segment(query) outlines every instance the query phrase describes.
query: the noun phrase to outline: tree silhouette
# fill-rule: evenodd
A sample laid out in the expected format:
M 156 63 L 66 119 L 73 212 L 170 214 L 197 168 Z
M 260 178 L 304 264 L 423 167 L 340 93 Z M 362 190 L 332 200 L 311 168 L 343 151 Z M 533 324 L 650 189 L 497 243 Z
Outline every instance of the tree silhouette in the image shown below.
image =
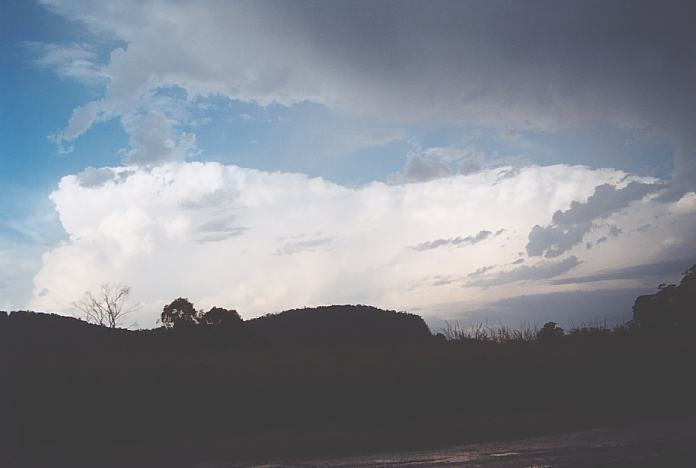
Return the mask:
M 696 330 L 696 264 L 686 271 L 679 285 L 667 284 L 658 285 L 658 292 L 654 294 L 639 296 L 636 300 L 633 307 L 633 323 L 644 330 L 656 331 L 679 330 Z
M 537 333 L 537 339 L 542 340 L 551 340 L 559 338 L 564 335 L 564 330 L 558 326 L 556 322 L 547 322 Z
M 198 324 L 199 319 L 199 315 L 190 301 L 186 298 L 180 298 L 182 297 L 176 299 L 168 305 L 164 306 L 161 316 L 161 321 L 166 328 L 179 328 Z
M 243 322 L 240 316 L 236 310 L 230 310 L 218 307 L 213 307 L 200 318 L 200 323 L 211 326 L 229 328 L 240 326 Z
M 128 299 L 130 292 L 130 286 L 113 283 L 105 283 L 100 286 L 100 291 L 96 297 L 90 292 L 86 292 L 81 300 L 71 304 L 81 311 L 82 318 L 91 323 L 111 328 L 115 328 L 121 324 L 125 316 L 137 310 L 140 306 L 128 304 Z

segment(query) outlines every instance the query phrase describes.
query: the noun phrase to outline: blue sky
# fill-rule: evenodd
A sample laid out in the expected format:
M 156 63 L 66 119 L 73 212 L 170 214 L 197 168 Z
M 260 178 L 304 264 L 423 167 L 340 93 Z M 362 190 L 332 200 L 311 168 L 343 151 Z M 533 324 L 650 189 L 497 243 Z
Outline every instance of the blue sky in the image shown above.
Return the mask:
M 204 302 L 228 302 L 254 314 L 291 306 L 347 300 L 439 314 L 460 314 L 530 289 L 539 294 L 588 291 L 588 285 L 551 287 L 550 278 L 575 272 L 585 275 L 690 256 L 691 251 L 693 150 L 688 129 L 693 128 L 693 54 L 689 54 L 691 28 L 681 5 L 666 5 L 662 24 L 642 25 L 655 6 L 642 3 L 628 13 L 621 1 L 609 9 L 573 1 L 566 12 L 554 7 L 542 27 L 535 23 L 537 1 L 525 7 L 494 2 L 411 4 L 397 10 L 390 2 L 297 5 L 303 16 L 278 3 L 89 3 L 52 0 L 38 3 L 9 0 L 0 7 L 0 188 L 0 263 L 6 271 L 0 278 L 0 308 L 40 307 L 67 314 L 80 293 L 108 280 L 132 284 L 142 273 L 125 238 L 144 245 L 176 226 L 204 259 L 210 254 L 210 243 L 197 244 L 203 226 L 233 225 L 216 245 L 219 257 L 251 255 L 271 269 L 313 268 L 318 271 L 365 243 L 375 249 L 390 237 L 399 248 L 381 265 L 367 259 L 340 266 L 334 280 L 296 291 L 290 275 L 263 282 L 241 281 L 238 289 L 222 283 L 190 290 Z M 410 247 L 439 239 L 462 239 L 500 230 L 508 233 L 465 248 L 453 241 L 444 267 L 432 258 L 409 258 Z M 141 321 L 149 326 L 159 305 L 175 292 L 174 286 L 133 284 L 135 297 L 145 305 Z M 255 212 L 221 216 L 207 207 L 192 213 L 182 208 L 216 194 L 227 196 L 224 206 L 230 211 L 244 200 Z M 288 218 L 275 211 L 286 202 L 272 194 L 285 183 L 289 194 L 301 184 L 306 192 L 290 210 L 316 206 L 316 211 Z M 488 217 L 511 191 L 528 201 L 518 221 Z M 138 197 L 139 179 L 156 176 L 179 188 L 164 206 L 165 185 L 149 201 Z M 375 216 L 358 217 L 339 232 L 330 212 L 358 209 Z M 598 289 L 649 287 L 649 274 L 630 283 L 597 283 Z M 263 225 L 270 243 L 248 244 L 245 238 L 260 230 Z M 490 253 L 504 245 L 515 256 L 507 264 Z M 646 255 L 623 261 L 621 252 L 643 245 Z M 385 277 L 371 294 L 358 277 Z M 102 231 L 115 219 L 123 233 L 113 240 Z M 414 238 L 396 230 L 408 227 L 427 213 Z M 267 286 L 280 292 L 266 301 L 250 300 Z M 154 260 L 165 254 L 154 244 L 138 254 Z M 557 224 L 553 213 L 566 211 L 571 224 Z M 178 180 L 199 166 L 201 180 Z M 612 244 L 613 255 L 592 255 L 605 244 Z M 84 196 L 103 204 L 86 210 Z M 208 184 L 208 195 L 197 193 L 194 184 Z M 549 245 L 534 253 L 540 235 Z M 466 200 L 451 198 L 467 186 Z M 233 276 L 244 273 L 219 267 L 221 273 Z M 392 210 L 377 216 L 386 199 Z M 56 276 L 72 281 L 65 291 Z M 581 210 L 594 214 L 579 222 Z M 637 30 L 644 38 L 628 41 Z

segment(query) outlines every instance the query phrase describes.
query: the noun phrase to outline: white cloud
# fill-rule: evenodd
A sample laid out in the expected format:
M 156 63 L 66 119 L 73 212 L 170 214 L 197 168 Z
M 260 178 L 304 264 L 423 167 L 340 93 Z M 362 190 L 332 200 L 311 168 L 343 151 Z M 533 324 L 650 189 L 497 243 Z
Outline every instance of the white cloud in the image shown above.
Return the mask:
M 93 47 L 88 44 L 54 44 L 38 42 L 27 42 L 26 45 L 36 56 L 33 61 L 38 65 L 54 69 L 61 76 L 73 79 L 89 85 L 105 84 L 107 78 L 98 62 L 98 57 Z
M 466 275 L 491 265 L 505 265 L 520 257 L 532 225 L 548 223 L 555 211 L 568 209 L 573 201 L 588 199 L 599 184 L 618 184 L 627 174 L 610 169 L 594 170 L 578 166 L 524 167 L 512 173 L 506 167 L 405 185 L 371 184 L 355 189 L 298 174 L 271 173 L 212 163 L 171 163 L 149 168 L 110 168 L 113 178 L 85 185 L 83 176 L 65 176 L 51 197 L 69 238 L 44 255 L 42 268 L 34 279 L 34 295 L 28 307 L 70 314 L 69 303 L 108 280 L 132 285 L 134 299 L 144 304 L 137 321 L 143 326 L 152 326 L 163 304 L 179 296 L 190 297 L 200 308 L 215 305 L 235 307 L 246 317 L 304 305 L 356 302 L 413 310 L 448 301 L 496 299 L 525 292 L 548 292 L 547 274 L 527 276 L 525 285 L 510 284 L 503 290 L 466 287 Z M 611 252 L 601 252 L 608 243 L 590 251 L 570 249 L 578 259 L 577 275 L 624 266 L 628 254 L 637 263 L 653 262 L 663 246 L 654 238 L 684 239 L 694 216 L 683 214 L 658 229 L 617 238 Z M 505 228 L 504 232 L 460 249 L 435 249 L 417 252 L 410 247 L 431 239 L 455 239 L 463 233 L 477 233 Z M 645 223 L 645 217 L 668 215 L 669 206 L 644 200 L 642 206 L 609 220 L 627 232 Z M 538 272 L 541 267 L 530 265 L 530 271 Z

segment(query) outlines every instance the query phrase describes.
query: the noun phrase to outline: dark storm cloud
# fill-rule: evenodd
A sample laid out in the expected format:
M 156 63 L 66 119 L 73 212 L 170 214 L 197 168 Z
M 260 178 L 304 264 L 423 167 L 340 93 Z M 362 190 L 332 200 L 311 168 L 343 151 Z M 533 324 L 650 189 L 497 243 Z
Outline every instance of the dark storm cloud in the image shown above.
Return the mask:
M 537 1 L 521 2 L 487 1 L 371 1 L 335 2 L 283 5 L 288 9 L 279 14 L 276 3 L 262 6 L 285 20 L 288 14 L 298 36 L 312 44 L 329 69 L 340 70 L 349 88 L 350 101 L 363 108 L 409 116 L 482 120 L 508 126 L 552 130 L 563 126 L 602 121 L 635 127 L 670 138 L 677 148 L 675 179 L 679 186 L 695 187 L 696 175 L 696 140 L 692 130 L 696 124 L 696 55 L 692 52 L 696 39 L 696 3 L 685 1 Z M 672 200 L 684 193 L 684 188 L 673 189 Z
M 669 138 L 676 148 L 675 185 L 662 197 L 673 200 L 696 180 L 695 147 L 696 97 L 696 3 L 689 1 L 616 0 L 521 1 L 495 0 L 461 1 L 356 0 L 341 2 L 265 2 L 117 3 L 46 0 L 52 10 L 133 43 L 118 56 L 118 66 L 106 70 L 111 80 L 105 101 L 82 108 L 61 138 L 70 140 L 78 136 L 102 115 L 119 111 L 130 90 L 148 95 L 143 82 L 175 84 L 202 95 L 217 93 L 244 101 L 293 103 L 309 100 L 339 108 L 401 120 L 486 122 L 505 128 L 550 131 L 577 125 L 610 123 L 643 131 L 647 135 Z
M 348 83 L 366 84 L 357 99 L 363 106 L 379 106 L 381 110 L 454 117 L 472 116 L 495 121 L 512 120 L 521 125 L 547 127 L 599 118 L 687 135 L 694 121 L 696 68 L 693 46 L 696 41 L 696 4 L 685 1 L 539 1 L 517 2 L 488 0 L 484 1 L 371 1 L 290 3 L 261 3 L 259 9 L 284 23 L 292 36 L 312 45 L 312 52 L 327 61 L 326 68 L 340 70 Z

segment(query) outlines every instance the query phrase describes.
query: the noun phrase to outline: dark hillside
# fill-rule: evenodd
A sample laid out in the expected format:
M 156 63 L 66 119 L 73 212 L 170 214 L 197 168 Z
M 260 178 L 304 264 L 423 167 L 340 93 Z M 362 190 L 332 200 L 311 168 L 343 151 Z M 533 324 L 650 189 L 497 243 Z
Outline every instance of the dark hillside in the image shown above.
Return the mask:
M 0 312 L 0 347 L 16 346 L 21 347 L 23 352 L 35 352 L 43 350 L 60 348 L 65 349 L 75 348 L 88 349 L 100 348 L 114 344 L 131 333 L 127 330 L 121 329 L 110 329 L 85 322 L 76 318 L 52 314 L 27 311 L 17 311 L 9 313 Z
M 375 345 L 427 340 L 432 336 L 422 317 L 412 314 L 385 310 L 363 305 L 333 305 L 321 307 L 289 310 L 278 314 L 268 315 L 247 321 L 246 325 L 250 335 L 261 339 L 269 343 L 281 343 L 287 345 Z
M 344 346 L 366 346 L 399 344 L 427 340 L 432 337 L 422 317 L 412 314 L 385 310 L 363 305 L 338 305 L 290 310 L 245 321 L 241 326 L 231 330 L 223 327 L 194 327 L 171 330 L 160 329 L 132 331 L 124 329 L 111 329 L 91 324 L 75 318 L 53 314 L 18 311 L 10 313 L 0 312 L 0 341 L 4 347 L 20 347 L 25 351 L 35 352 L 46 349 L 101 349 L 106 347 L 127 345 L 139 347 L 151 345 L 181 345 L 187 343 L 197 346 L 220 345 L 291 346 L 295 347 L 339 345 Z

